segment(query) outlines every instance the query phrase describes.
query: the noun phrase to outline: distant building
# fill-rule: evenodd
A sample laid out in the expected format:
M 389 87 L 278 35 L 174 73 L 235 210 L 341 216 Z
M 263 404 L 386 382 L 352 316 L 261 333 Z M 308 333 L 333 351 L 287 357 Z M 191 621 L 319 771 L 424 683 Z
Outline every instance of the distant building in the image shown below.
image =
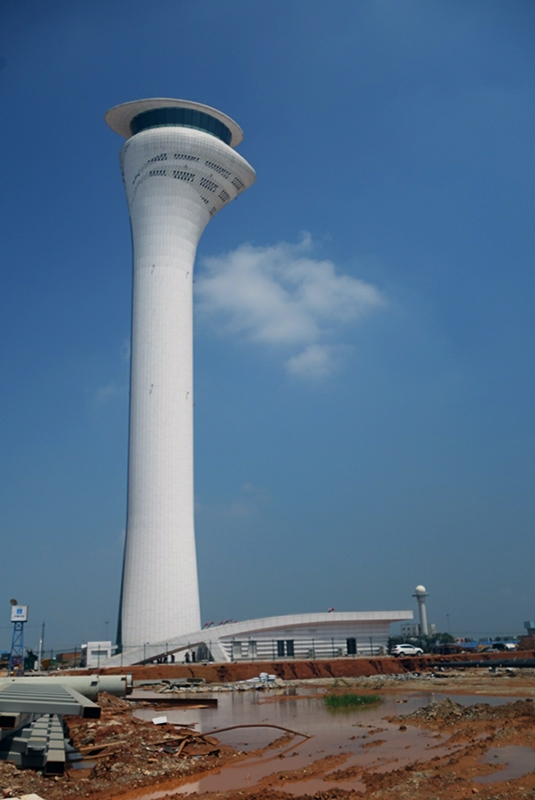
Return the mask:
M 421 630 L 420 624 L 414 623 L 409 624 L 401 625 L 400 630 L 401 636 L 405 638 L 417 638 L 422 635 Z M 434 636 L 436 633 L 436 625 L 433 623 L 428 623 L 428 636 Z
M 405 638 L 417 638 L 420 634 L 420 626 L 416 623 L 407 624 L 401 625 L 400 632 L 401 630 L 401 636 Z
M 81 645 L 81 651 L 80 666 L 88 668 L 98 668 L 107 660 L 112 657 L 112 645 L 111 641 L 93 641 Z
M 518 649 L 525 650 L 535 650 L 535 620 L 524 621 L 524 627 L 526 630 L 526 634 L 523 636 L 521 636 L 518 645 Z
M 378 655 L 386 653 L 391 623 L 412 619 L 413 611 L 363 612 L 325 612 L 264 618 L 218 625 L 152 645 L 147 644 L 112 657 L 104 666 L 125 666 L 166 659 L 171 654 L 175 655 L 175 662 L 190 659 L 221 662 L 244 661 L 268 661 L 296 659 L 327 659 L 365 655 Z

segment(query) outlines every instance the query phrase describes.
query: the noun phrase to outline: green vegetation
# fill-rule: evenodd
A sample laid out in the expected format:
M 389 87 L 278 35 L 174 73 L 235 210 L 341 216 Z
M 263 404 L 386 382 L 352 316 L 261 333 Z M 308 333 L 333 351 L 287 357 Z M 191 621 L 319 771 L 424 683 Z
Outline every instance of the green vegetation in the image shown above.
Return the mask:
M 328 695 L 324 697 L 324 701 L 327 707 L 331 710 L 350 710 L 382 702 L 382 699 L 376 695 L 362 695 L 351 693 L 345 693 L 347 694 L 333 695 Z

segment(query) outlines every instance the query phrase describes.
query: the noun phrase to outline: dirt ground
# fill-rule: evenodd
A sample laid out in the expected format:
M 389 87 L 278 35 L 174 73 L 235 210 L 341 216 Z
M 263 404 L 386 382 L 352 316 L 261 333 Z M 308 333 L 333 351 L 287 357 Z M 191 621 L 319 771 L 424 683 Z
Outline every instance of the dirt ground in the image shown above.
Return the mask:
M 176 664 L 137 666 L 125 668 L 118 667 L 91 671 L 98 674 L 117 674 L 132 673 L 134 680 L 150 679 L 200 678 L 209 683 L 232 682 L 252 678 L 263 672 L 276 675 L 282 680 L 353 677 L 410 673 L 427 670 L 447 662 L 487 661 L 491 664 L 504 658 L 504 654 L 487 652 L 444 656 L 431 656 L 394 658 L 390 656 L 382 656 L 374 658 L 345 658 L 299 661 L 245 662 L 218 664 Z M 508 660 L 535 658 L 535 651 L 523 651 L 505 654 Z
M 451 748 L 440 755 L 425 754 L 424 758 L 401 768 L 392 763 L 381 771 L 344 767 L 345 755 L 317 759 L 304 770 L 282 769 L 264 778 L 253 787 L 238 791 L 203 794 L 204 800 L 233 800 L 238 796 L 247 800 L 283 800 L 306 796 L 292 791 L 292 784 L 301 784 L 304 778 L 328 776 L 331 783 L 340 781 L 341 787 L 306 795 L 318 800 L 347 800 L 364 797 L 376 800 L 459 800 L 476 797 L 486 800 L 522 800 L 535 797 L 535 770 L 520 777 L 487 784 L 478 783 L 475 779 L 498 771 L 496 764 L 483 762 L 481 757 L 498 747 L 500 752 L 512 746 L 535 749 L 535 670 L 503 670 L 494 674 L 485 669 L 450 670 L 407 674 L 407 679 L 387 679 L 385 669 L 374 668 L 374 661 L 389 661 L 395 674 L 401 674 L 402 663 L 393 659 L 372 659 L 369 664 L 367 677 L 347 676 L 335 680 L 327 676 L 309 676 L 306 687 L 318 685 L 318 691 L 353 692 L 384 695 L 429 692 L 444 694 L 511 697 L 511 701 L 495 707 L 478 701 L 466 707 L 445 699 L 409 714 L 400 713 L 388 720 L 395 724 L 401 736 L 412 727 L 426 730 L 446 739 Z M 133 800 L 150 790 L 169 793 L 178 785 L 259 755 L 262 751 L 240 753 L 219 744 L 214 737 L 191 736 L 191 732 L 168 724 L 156 726 L 133 716 L 130 702 L 101 694 L 102 715 L 100 721 L 66 718 L 75 747 L 80 748 L 89 762 L 86 769 L 70 769 L 63 777 L 47 778 L 31 770 L 22 771 L 0 761 L 0 797 L 16 797 L 34 792 L 46 800 L 72 800 L 86 797 L 92 800 Z M 362 787 L 359 791 L 345 790 L 342 784 L 350 779 L 358 779 Z M 134 677 L 156 677 L 164 667 L 146 668 L 148 675 Z M 331 662 L 328 669 L 319 661 L 318 672 L 329 672 L 337 662 Z M 287 738 L 283 736 L 269 746 L 274 748 Z M 300 678 L 292 681 L 299 692 Z M 261 669 L 257 663 L 252 674 L 257 675 Z

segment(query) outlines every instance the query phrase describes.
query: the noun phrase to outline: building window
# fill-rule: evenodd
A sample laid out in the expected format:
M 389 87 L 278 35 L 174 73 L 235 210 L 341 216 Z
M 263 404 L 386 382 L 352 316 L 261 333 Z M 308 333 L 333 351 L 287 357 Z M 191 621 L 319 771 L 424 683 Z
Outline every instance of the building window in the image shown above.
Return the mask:
M 277 656 L 280 657 L 284 657 L 285 655 L 285 644 L 284 640 L 278 640 L 277 643 Z
M 209 191 L 214 192 L 218 188 L 219 188 L 218 184 L 206 178 L 201 178 L 199 183 L 203 188 L 207 188 Z
M 183 180 L 189 182 L 193 182 L 195 175 L 189 172 L 181 170 L 173 170 L 173 178 Z
M 357 651 L 357 643 L 356 638 L 347 638 L 346 642 L 347 644 L 347 654 L 350 655 L 356 655 Z
M 232 641 L 232 660 L 237 660 L 241 659 L 242 651 L 241 646 L 241 642 Z
M 192 128 L 206 132 L 218 138 L 229 145 L 232 137 L 230 129 L 224 123 L 207 113 L 194 109 L 171 107 L 151 109 L 140 113 L 131 120 L 130 127 L 132 136 L 146 129 L 169 126 Z
M 194 161 L 198 162 L 199 161 L 199 157 L 198 156 L 183 154 L 179 154 L 175 153 L 173 157 L 177 160 L 183 160 Z
M 286 655 L 289 657 L 294 657 L 294 640 L 287 640 L 286 643 Z
M 229 178 L 230 174 L 231 173 L 227 170 L 216 164 L 212 162 L 207 160 L 205 164 L 212 169 L 226 178 Z

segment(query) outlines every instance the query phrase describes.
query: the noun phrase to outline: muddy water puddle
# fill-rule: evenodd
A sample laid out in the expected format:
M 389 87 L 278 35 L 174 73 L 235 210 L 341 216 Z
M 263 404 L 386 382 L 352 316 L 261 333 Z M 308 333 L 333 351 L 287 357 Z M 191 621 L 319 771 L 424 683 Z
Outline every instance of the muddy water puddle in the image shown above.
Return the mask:
M 342 712 L 329 712 L 317 690 L 300 689 L 298 694 L 286 691 L 277 696 L 251 691 L 218 694 L 218 708 L 171 708 L 164 713 L 172 724 L 193 726 L 193 730 L 206 734 L 228 726 L 273 724 L 307 735 L 308 739 L 294 737 L 290 743 L 286 740 L 258 755 L 252 753 L 249 758 L 171 790 L 146 792 L 139 795 L 139 800 L 157 800 L 161 797 L 220 791 L 237 791 L 260 785 L 287 792 L 289 796 L 309 794 L 334 788 L 364 792 L 365 786 L 361 779 L 362 771 L 385 772 L 455 752 L 456 746 L 447 744 L 449 737 L 416 727 L 387 722 L 385 718 L 410 713 L 421 707 L 448 697 L 464 705 L 485 702 L 496 704 L 510 702 L 511 698 L 445 695 L 431 693 L 385 696 L 380 704 Z M 217 733 L 218 739 L 244 753 L 270 747 L 283 733 L 272 728 L 252 727 Z M 135 710 L 136 716 L 151 719 L 161 713 L 149 708 Z M 510 765 L 512 761 L 499 762 Z
M 210 707 L 217 708 L 218 704 L 218 698 L 201 694 L 193 695 L 179 694 L 175 694 L 171 692 L 160 693 L 151 691 L 142 691 L 138 690 L 127 697 L 131 703 L 140 701 L 149 703 L 156 706 L 168 706 L 172 708 L 203 708 Z
M 481 784 L 488 784 L 500 781 L 506 781 L 520 778 L 535 770 L 535 750 L 530 747 L 510 745 L 512 746 L 494 747 L 490 748 L 480 762 L 494 766 L 498 766 L 502 768 L 488 775 L 475 777 L 474 781 Z

